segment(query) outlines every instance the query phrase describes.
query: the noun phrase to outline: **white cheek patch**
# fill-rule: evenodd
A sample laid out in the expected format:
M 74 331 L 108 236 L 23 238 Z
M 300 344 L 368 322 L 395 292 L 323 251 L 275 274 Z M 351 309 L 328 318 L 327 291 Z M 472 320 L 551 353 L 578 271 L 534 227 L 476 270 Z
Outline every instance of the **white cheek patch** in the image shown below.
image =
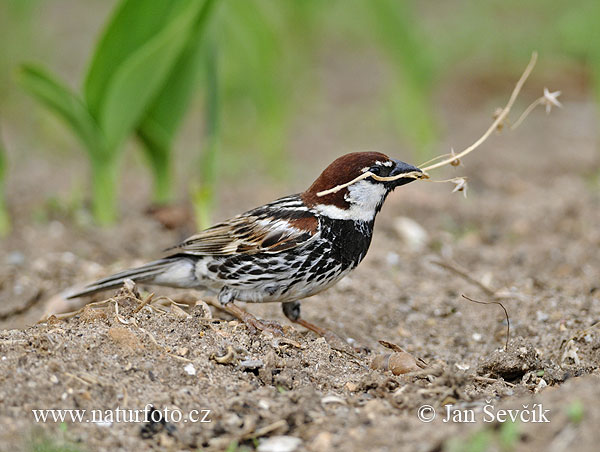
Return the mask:
M 345 200 L 352 204 L 355 204 L 366 210 L 371 210 L 375 211 L 378 206 L 383 200 L 387 192 L 386 187 L 382 184 L 369 182 L 371 181 L 363 180 L 348 187 L 348 193 L 344 196 Z
M 348 187 L 348 192 L 344 198 L 351 206 L 347 209 L 343 209 L 335 206 L 319 204 L 314 208 L 324 215 L 330 218 L 335 219 L 359 221 L 372 221 L 377 213 L 377 209 L 383 201 L 387 191 L 384 185 L 363 180 Z

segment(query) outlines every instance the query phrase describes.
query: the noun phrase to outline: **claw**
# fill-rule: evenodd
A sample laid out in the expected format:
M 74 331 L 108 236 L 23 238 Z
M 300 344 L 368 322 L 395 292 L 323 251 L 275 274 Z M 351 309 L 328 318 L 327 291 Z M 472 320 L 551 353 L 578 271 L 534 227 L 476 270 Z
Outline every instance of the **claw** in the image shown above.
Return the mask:
M 253 315 L 231 303 L 223 307 L 224 309 L 232 315 L 240 320 L 247 326 L 251 333 L 255 333 L 259 331 L 270 333 L 274 336 L 284 336 L 284 329 L 280 324 L 274 321 L 262 320 L 257 318 Z
M 251 317 L 243 320 L 253 334 L 259 331 L 266 332 L 271 334 L 274 336 L 284 336 L 284 329 L 278 322 L 258 319 L 250 314 L 247 314 Z

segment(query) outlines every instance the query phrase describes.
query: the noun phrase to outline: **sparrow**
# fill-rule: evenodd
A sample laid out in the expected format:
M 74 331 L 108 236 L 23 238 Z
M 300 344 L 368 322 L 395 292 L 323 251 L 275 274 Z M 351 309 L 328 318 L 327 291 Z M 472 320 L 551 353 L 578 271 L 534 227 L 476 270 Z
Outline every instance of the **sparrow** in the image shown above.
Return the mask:
M 260 320 L 235 305 L 234 301 L 255 303 L 280 302 L 286 318 L 323 336 L 328 336 L 325 330 L 302 319 L 300 315 L 300 300 L 328 289 L 350 273 L 364 259 L 372 239 L 375 219 L 389 193 L 397 187 L 411 182 L 422 173 L 420 169 L 377 152 L 356 152 L 341 156 L 328 166 L 305 192 L 281 198 L 215 225 L 166 250 L 166 257 L 101 279 L 72 294 L 68 298 L 78 297 L 118 287 L 127 279 L 144 284 L 196 289 L 217 297 L 222 307 L 251 328 L 273 332 L 272 322 Z

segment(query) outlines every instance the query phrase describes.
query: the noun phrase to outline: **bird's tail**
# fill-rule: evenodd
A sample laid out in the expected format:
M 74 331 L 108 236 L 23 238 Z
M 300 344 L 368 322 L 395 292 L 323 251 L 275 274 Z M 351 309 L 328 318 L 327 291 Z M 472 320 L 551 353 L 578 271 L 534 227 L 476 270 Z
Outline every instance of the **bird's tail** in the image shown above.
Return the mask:
M 74 298 L 92 294 L 106 290 L 120 287 L 126 279 L 130 279 L 136 282 L 147 282 L 151 284 L 185 287 L 185 283 L 190 281 L 186 277 L 188 272 L 193 271 L 193 264 L 189 261 L 178 256 L 173 256 L 151 262 L 139 267 L 123 271 L 99 280 L 71 293 L 67 294 L 66 298 Z

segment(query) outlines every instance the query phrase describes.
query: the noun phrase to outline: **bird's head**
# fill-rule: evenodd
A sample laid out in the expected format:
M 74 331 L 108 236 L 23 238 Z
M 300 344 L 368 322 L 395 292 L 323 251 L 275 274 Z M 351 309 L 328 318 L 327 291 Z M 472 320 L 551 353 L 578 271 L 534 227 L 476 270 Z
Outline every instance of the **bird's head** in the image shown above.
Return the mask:
M 304 202 L 324 215 L 334 219 L 361 221 L 372 221 L 381 208 L 388 194 L 398 186 L 406 184 L 415 180 L 415 173 L 422 173 L 420 169 L 377 152 L 358 152 L 347 154 L 338 158 L 328 166 L 302 196 Z M 376 176 L 369 176 L 361 179 L 367 172 Z M 408 175 L 413 174 L 407 177 L 400 177 L 404 174 Z M 384 180 L 390 177 L 394 180 Z M 330 191 L 336 187 L 337 191 Z M 348 184 L 358 178 L 355 182 Z

